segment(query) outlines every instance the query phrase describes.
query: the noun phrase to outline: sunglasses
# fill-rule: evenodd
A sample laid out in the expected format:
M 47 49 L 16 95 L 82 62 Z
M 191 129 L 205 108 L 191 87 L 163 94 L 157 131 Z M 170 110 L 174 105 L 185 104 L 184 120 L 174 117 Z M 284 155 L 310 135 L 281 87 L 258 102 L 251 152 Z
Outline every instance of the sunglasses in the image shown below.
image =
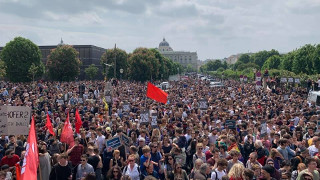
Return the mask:
M 129 162 L 134 162 L 134 160 L 129 160 Z
M 177 169 L 181 169 L 181 167 L 177 167 Z
M 82 159 L 81 161 L 83 161 L 83 162 L 87 160 Z
M 153 146 L 155 147 L 151 147 L 153 148 L 157 148 L 157 146 Z
M 173 160 L 173 158 L 168 158 L 168 160 Z
M 113 171 L 113 173 L 118 173 L 120 171 Z
M 198 148 L 199 150 L 203 150 L 203 148 Z
M 305 180 L 312 180 L 312 177 L 308 176 L 309 177 L 304 177 Z
M 14 155 L 14 153 L 10 153 L 10 155 Z

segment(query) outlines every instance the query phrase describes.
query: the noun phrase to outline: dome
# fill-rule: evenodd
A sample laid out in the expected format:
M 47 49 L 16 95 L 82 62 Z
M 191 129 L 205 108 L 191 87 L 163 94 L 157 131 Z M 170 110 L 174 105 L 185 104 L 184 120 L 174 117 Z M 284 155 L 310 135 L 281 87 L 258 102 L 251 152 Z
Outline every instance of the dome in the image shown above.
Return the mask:
M 169 44 L 165 39 L 164 37 L 162 42 L 160 42 L 159 47 L 164 46 L 168 46 L 169 48 Z

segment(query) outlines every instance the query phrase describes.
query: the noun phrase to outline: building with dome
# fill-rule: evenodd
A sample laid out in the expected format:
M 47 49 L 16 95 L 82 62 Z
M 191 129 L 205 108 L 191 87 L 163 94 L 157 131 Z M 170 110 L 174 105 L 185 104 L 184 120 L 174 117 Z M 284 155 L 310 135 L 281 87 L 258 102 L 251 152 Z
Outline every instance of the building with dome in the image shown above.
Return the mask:
M 166 57 L 172 60 L 172 61 L 180 63 L 182 66 L 186 67 L 189 65 L 191 65 L 194 69 L 198 69 L 198 63 L 197 65 L 198 59 L 197 52 L 179 51 L 173 51 L 168 42 L 167 42 L 164 37 L 162 42 L 160 42 L 158 49 L 161 54 Z

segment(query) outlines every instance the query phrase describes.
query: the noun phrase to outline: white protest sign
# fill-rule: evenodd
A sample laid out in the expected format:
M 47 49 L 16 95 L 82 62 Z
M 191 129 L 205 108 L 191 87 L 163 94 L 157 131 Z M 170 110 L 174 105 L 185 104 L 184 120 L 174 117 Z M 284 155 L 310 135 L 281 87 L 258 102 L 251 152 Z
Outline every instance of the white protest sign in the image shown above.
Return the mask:
M 29 125 L 31 113 L 31 109 L 30 107 L 20 106 L 1 106 L 0 109 L 0 134 L 3 135 L 28 135 L 29 129 Z
M 199 102 L 199 108 L 202 110 L 207 110 L 208 108 L 208 101 L 205 99 L 201 99 Z
M 128 112 L 132 109 L 130 109 L 130 104 L 128 102 L 124 102 L 123 105 L 123 110 Z
M 149 122 L 149 112 L 147 111 L 142 111 L 140 114 L 140 124 L 148 124 Z
M 157 113 L 152 113 L 151 118 L 151 126 L 157 126 Z
M 295 83 L 298 84 L 300 83 L 300 79 L 299 78 L 295 78 Z
M 291 76 L 289 79 L 288 77 L 288 82 L 291 83 L 295 82 L 294 81 L 294 80 Z
M 287 78 L 283 77 L 284 78 L 281 78 L 280 82 L 282 83 L 286 83 L 287 82 Z

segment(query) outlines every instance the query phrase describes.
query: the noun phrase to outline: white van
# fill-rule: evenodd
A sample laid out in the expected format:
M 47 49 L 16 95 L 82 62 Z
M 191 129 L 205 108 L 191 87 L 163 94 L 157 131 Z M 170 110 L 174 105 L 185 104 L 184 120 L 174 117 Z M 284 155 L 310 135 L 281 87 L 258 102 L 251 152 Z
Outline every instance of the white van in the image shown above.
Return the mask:
M 316 106 L 320 106 L 320 91 L 310 91 L 308 95 L 308 100 L 307 98 L 308 102 L 312 103 L 316 103 Z

